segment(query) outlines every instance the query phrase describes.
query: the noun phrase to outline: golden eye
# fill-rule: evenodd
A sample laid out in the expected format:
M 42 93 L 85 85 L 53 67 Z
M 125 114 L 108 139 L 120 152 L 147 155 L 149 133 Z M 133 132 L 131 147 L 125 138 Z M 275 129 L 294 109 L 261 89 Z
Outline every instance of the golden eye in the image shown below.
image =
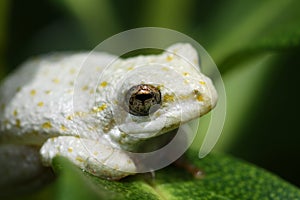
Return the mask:
M 142 84 L 131 87 L 128 91 L 125 98 L 125 102 L 128 112 L 133 115 L 140 116 L 146 116 L 156 111 L 161 105 L 161 94 L 159 89 L 152 85 L 148 84 Z

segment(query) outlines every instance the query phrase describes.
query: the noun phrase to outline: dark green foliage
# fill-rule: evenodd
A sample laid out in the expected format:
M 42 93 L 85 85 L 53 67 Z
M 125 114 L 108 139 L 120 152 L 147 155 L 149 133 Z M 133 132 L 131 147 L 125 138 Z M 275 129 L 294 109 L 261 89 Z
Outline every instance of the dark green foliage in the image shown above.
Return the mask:
M 300 190 L 276 176 L 268 172 L 253 165 L 227 155 L 221 154 L 213 154 L 201 160 L 197 159 L 197 152 L 193 151 L 189 151 L 187 155 L 189 161 L 198 167 L 204 170 L 206 175 L 203 179 L 195 179 L 191 174 L 184 170 L 173 165 L 160 170 L 155 173 L 155 178 L 142 174 L 128 177 L 119 181 L 112 181 L 104 180 L 81 171 L 64 158 L 56 158 L 54 161 L 54 169 L 60 175 L 54 184 L 55 188 L 53 192 L 56 199 L 126 199 L 130 200 L 135 199 L 195 199 L 203 200 L 216 199 L 232 199 L 251 200 L 276 199 L 293 200 L 300 199 Z

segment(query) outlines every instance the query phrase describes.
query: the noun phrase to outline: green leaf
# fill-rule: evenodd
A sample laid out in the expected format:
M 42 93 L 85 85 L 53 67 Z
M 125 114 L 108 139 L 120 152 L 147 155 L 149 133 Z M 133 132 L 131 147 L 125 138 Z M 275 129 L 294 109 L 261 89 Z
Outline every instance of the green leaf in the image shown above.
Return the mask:
M 90 199 L 88 200 L 97 199 L 117 199 L 118 195 L 106 190 L 103 185 L 98 185 L 96 188 L 89 179 L 92 177 L 86 177 L 82 171 L 67 160 L 62 157 L 57 157 L 54 161 L 54 170 L 60 175 L 56 183 L 56 188 L 55 194 L 57 195 L 55 199 Z
M 193 0 L 184 0 L 186 1 L 178 0 L 166 0 L 162 1 L 158 0 L 153 0 L 151 1 L 145 1 L 144 5 L 142 6 L 142 10 L 141 15 L 142 15 L 140 24 L 143 26 L 152 26 L 169 28 L 184 31 L 190 25 L 191 21 L 191 10 L 195 3 Z
M 112 2 L 107 0 L 88 0 L 84 1 L 76 0 L 62 0 L 64 1 L 51 0 L 61 8 L 68 11 L 82 26 L 83 30 L 85 30 L 89 39 L 90 44 L 94 46 L 96 42 L 96 44 L 105 38 L 117 33 L 120 28 L 120 23 L 118 22 L 114 8 L 112 6 Z
M 226 115 L 228 116 L 225 120 L 221 135 L 214 149 L 221 152 L 228 152 L 231 146 L 237 142 L 239 138 L 244 134 L 243 125 L 249 120 L 249 116 L 260 102 L 264 90 L 268 84 L 272 75 L 274 64 L 278 60 L 276 56 L 271 54 L 265 55 L 264 54 L 240 64 L 239 67 L 232 70 L 222 76 L 222 77 L 226 91 Z M 206 134 L 207 128 L 211 120 L 211 116 L 205 114 L 200 120 L 201 128 L 198 129 L 198 133 L 191 148 L 198 149 L 201 144 L 202 144 L 203 138 Z
M 220 10 L 216 11 L 215 18 L 210 21 L 212 25 L 208 33 L 211 34 L 210 39 L 210 45 L 208 50 L 216 62 L 220 67 L 221 72 L 226 72 L 232 68 L 239 67 L 234 63 L 249 59 L 263 52 L 277 50 L 285 51 L 291 48 L 298 47 L 300 43 L 300 14 L 299 12 L 300 2 L 296 0 L 290 0 L 282 1 L 278 0 L 252 1 L 247 3 L 244 1 L 233 0 L 221 2 Z
M 119 181 L 110 181 L 101 179 L 80 171 L 67 160 L 63 158 L 56 158 L 54 161 L 54 168 L 60 175 L 56 184 L 58 199 L 153 199 L 220 199 L 224 200 L 231 199 L 259 199 L 282 199 L 286 200 L 293 199 L 300 199 L 300 190 L 276 176 L 264 170 L 250 164 L 227 155 L 219 154 L 211 155 L 201 160 L 197 159 L 197 152 L 193 151 L 188 151 L 187 158 L 195 165 L 204 170 L 206 174 L 203 179 L 196 179 L 184 170 L 174 166 L 170 166 L 156 172 L 154 179 L 141 175 L 137 175 L 126 178 Z

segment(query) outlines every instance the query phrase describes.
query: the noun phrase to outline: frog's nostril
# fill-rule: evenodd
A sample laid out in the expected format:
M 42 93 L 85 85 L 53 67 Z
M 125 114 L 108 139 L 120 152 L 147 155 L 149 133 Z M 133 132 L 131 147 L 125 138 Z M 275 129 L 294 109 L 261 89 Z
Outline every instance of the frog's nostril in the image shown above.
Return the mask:
M 161 104 L 161 95 L 160 90 L 156 87 L 152 85 L 148 84 L 142 84 L 131 87 L 128 91 L 125 98 L 126 109 L 130 114 L 138 116 L 146 116 L 156 111 L 160 106 Z M 155 106 L 156 109 L 151 108 L 155 105 L 159 105 L 159 106 Z

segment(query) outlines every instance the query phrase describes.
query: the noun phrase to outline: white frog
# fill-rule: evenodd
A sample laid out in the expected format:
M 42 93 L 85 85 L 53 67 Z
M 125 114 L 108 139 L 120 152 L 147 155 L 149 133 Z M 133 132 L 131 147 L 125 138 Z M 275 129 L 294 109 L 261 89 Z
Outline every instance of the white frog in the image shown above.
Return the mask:
M 2 173 L 9 178 L 33 176 L 43 168 L 38 166 L 40 162 L 45 166 L 50 166 L 54 157 L 58 155 L 66 157 L 80 168 L 94 175 L 108 179 L 116 180 L 137 172 L 136 161 L 128 155 L 127 151 L 135 151 L 140 143 L 169 132 L 177 128 L 183 123 L 199 117 L 210 111 L 216 105 L 217 99 L 216 90 L 211 80 L 200 72 L 197 52 L 190 44 L 180 43 L 170 46 L 160 55 L 151 55 L 122 59 L 104 52 L 82 53 L 54 53 L 29 60 L 4 80 L 0 88 L 0 160 Z

